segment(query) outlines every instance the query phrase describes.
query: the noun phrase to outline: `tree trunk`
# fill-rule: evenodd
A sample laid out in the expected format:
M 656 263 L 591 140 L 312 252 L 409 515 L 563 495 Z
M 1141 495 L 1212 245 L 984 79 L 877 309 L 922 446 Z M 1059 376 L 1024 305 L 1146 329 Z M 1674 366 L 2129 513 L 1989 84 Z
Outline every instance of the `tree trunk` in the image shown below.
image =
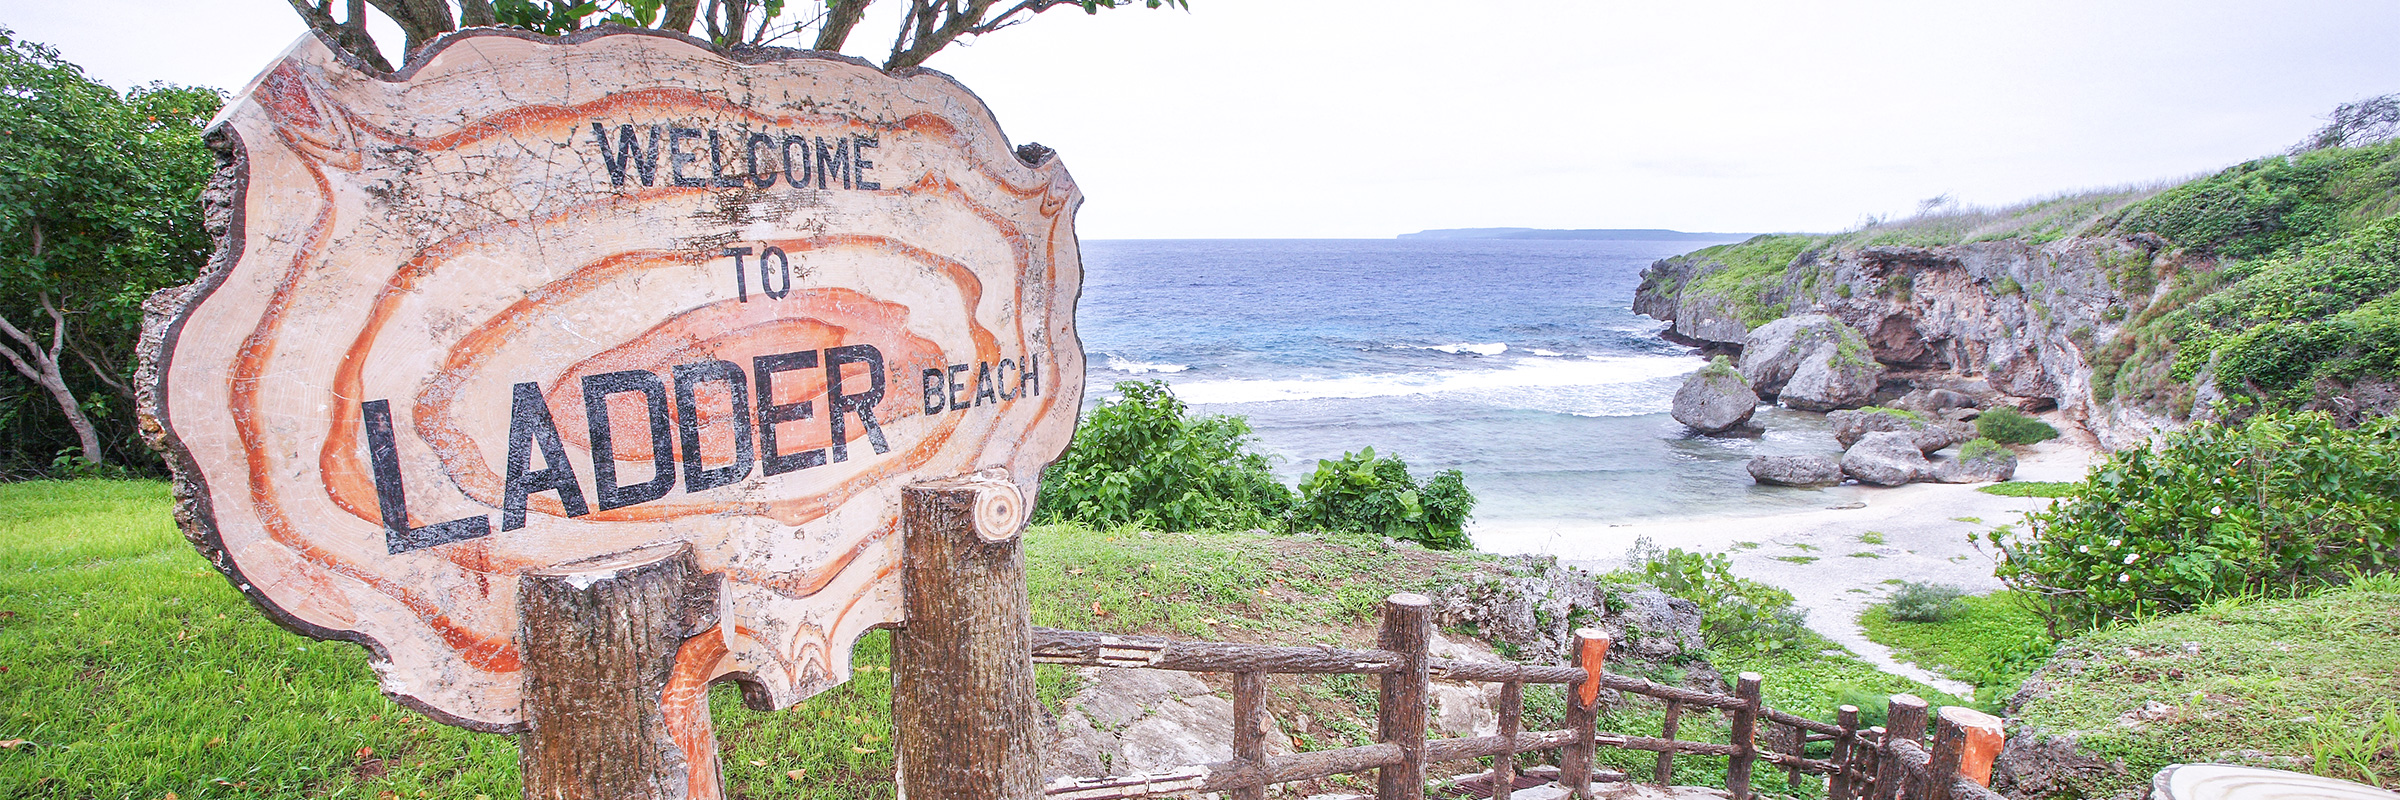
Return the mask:
M 32 336 L 20 329 L 4 317 L 0 317 L 0 330 L 15 342 L 15 347 L 0 342 L 0 352 L 21 375 L 34 382 L 50 394 L 76 433 L 85 459 L 94 464 L 106 463 L 94 423 L 83 412 L 77 399 L 64 380 L 60 359 L 66 340 L 65 316 L 52 304 L 46 292 L 42 297 L 42 304 L 53 320 L 51 346 L 46 349 Z M 23 347 L 21 354 L 16 347 Z

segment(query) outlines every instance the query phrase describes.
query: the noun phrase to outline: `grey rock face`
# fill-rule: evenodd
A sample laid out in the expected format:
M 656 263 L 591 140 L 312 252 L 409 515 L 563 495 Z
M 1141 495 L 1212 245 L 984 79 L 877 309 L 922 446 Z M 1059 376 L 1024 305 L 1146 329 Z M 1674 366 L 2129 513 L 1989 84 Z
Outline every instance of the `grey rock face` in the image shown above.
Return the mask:
M 1962 392 L 1937 388 L 1929 389 L 1919 388 L 1911 391 L 1890 403 L 1892 407 L 1928 414 L 1938 414 L 1943 411 L 1956 408 L 1976 408 L 1976 399 Z
M 1756 482 L 1761 484 L 1803 487 L 1818 487 L 1838 484 L 1843 478 L 1841 463 L 1836 459 L 1826 456 L 1756 456 L 1748 463 L 1747 470 Z
M 1825 314 L 1811 314 L 1783 318 L 1760 326 L 1745 337 L 1740 372 L 1760 396 L 1773 398 L 1789 408 L 1820 411 L 1864 406 L 1870 402 L 1885 367 L 1875 360 L 1865 337 L 1846 324 Z
M 1864 483 L 1881 486 L 1899 486 L 1932 474 L 1933 466 L 1917 446 L 1913 434 L 1897 431 L 1868 433 L 1847 451 L 1840 462 L 1844 473 Z
M 1749 421 L 1758 403 L 1758 398 L 1738 371 L 1713 363 L 1689 375 L 1673 399 L 1672 415 L 1675 420 L 1703 433 L 1719 433 L 1739 427 Z
M 2079 747 L 2073 735 L 2058 736 L 2037 730 L 2011 731 L 1994 765 L 1992 788 L 2010 797 L 2087 797 L 2089 790 L 2127 772 L 2121 759 L 2103 759 Z
M 1613 638 L 1610 663 L 1627 662 L 1653 672 L 1672 665 L 1684 671 L 1686 687 L 1721 690 L 1722 678 L 1704 663 L 1684 658 L 1703 649 L 1700 609 L 1688 600 L 1673 598 L 1648 585 L 1630 588 L 1604 586 L 1589 572 L 1558 564 L 1555 556 L 1517 556 L 1508 560 L 1506 573 L 1450 584 L 1434 592 L 1436 622 L 1441 626 L 1470 625 L 1486 639 L 1506 643 L 1520 652 L 1513 660 L 1524 663 L 1565 664 L 1574 627 L 1599 627 Z
M 1218 696 L 1191 673 L 1170 670 L 1087 668 L 1080 672 L 1087 682 L 1058 718 L 1045 746 L 1045 781 L 1065 776 L 1088 777 L 1158 771 L 1189 765 L 1214 763 L 1232 758 L 1233 709 L 1230 701 Z M 1270 719 L 1266 727 L 1268 751 L 1279 755 L 1294 752 L 1290 741 Z
M 1931 476 L 1933 480 L 1943 483 L 1977 483 L 2006 481 L 2011 479 L 2017 466 L 2017 460 L 2014 453 L 2003 448 L 1979 453 L 1972 457 L 1963 456 L 1937 464 Z
M 1916 419 L 1905 414 L 1875 409 L 1837 410 L 1826 413 L 1826 419 L 1831 424 L 1837 442 L 1846 448 L 1852 447 L 1868 434 L 1878 432 L 1899 432 L 1908 433 L 1920 452 L 1928 454 L 1976 438 L 1973 426 L 1947 421 L 1937 423 Z

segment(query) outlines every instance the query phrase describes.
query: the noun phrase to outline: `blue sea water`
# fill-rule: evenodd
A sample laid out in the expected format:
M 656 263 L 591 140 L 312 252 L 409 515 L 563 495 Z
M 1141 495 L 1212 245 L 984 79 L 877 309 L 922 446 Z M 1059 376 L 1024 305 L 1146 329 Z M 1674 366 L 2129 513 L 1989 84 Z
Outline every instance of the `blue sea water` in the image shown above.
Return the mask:
M 1470 533 L 1483 526 L 1549 523 L 1592 524 L 1822 506 L 1826 493 L 1755 487 L 1742 466 L 1755 453 L 1817 452 L 1829 446 L 1820 423 L 1802 416 L 1776 421 L 1764 439 L 1722 439 L 1691 435 L 1667 414 L 1676 386 L 1703 361 L 1657 335 L 1663 326 L 1630 309 L 1641 270 L 1653 261 L 1711 243 L 1567 240 L 1096 240 L 1082 243 L 1086 277 L 1078 314 L 1094 397 L 1121 379 L 1163 379 L 1199 412 L 1247 416 L 1287 483 L 1314 469 L 1315 461 L 1366 447 L 1403 457 L 1420 477 L 1440 469 L 1459 468 L 1480 501 Z

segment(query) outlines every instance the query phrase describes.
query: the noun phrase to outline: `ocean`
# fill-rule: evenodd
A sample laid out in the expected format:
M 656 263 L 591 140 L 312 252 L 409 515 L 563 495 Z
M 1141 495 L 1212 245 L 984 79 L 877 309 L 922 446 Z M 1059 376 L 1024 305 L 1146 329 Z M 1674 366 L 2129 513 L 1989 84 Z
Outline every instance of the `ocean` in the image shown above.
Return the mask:
M 1759 438 L 1714 438 L 1691 434 L 1668 415 L 1674 390 L 1703 360 L 1657 336 L 1664 325 L 1630 311 L 1641 270 L 1654 260 L 1704 247 L 1713 242 L 1477 239 L 1391 240 L 1095 240 L 1082 243 L 1086 277 L 1077 317 L 1095 399 L 1121 380 L 1164 379 L 1196 412 L 1246 416 L 1287 484 L 1314 469 L 1316 460 L 1367 447 L 1404 458 L 1420 479 L 1442 469 L 1459 468 L 1479 501 L 1468 531 L 1479 537 L 1511 530 L 1562 530 L 1665 518 L 1769 513 L 1845 502 L 1844 492 L 1755 486 L 1743 466 L 1755 454 L 1828 452 L 1834 446 L 1819 417 L 1761 408 L 1770 432 Z

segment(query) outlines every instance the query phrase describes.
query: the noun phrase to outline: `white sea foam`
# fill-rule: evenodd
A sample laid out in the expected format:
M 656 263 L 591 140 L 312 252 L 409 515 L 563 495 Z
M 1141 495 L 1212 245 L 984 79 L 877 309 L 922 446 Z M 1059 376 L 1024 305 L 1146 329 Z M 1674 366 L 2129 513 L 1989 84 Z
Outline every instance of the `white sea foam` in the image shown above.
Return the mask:
M 1485 356 L 1496 356 L 1508 351 L 1509 347 L 1506 343 L 1461 343 L 1435 346 L 1430 346 L 1422 348 L 1453 354 L 1471 354 Z
M 1532 355 L 1542 357 L 1561 357 L 1565 355 L 1563 353 L 1536 348 L 1527 351 Z
M 1145 362 L 1126 359 L 1112 354 L 1107 356 L 1106 364 L 1109 369 L 1130 374 L 1157 373 L 1179 373 L 1189 369 L 1188 365 L 1153 362 Z
M 1445 394 L 1467 395 L 1497 405 L 1588 416 L 1618 416 L 1663 412 L 1672 394 L 1672 379 L 1705 365 L 1699 358 L 1684 356 L 1595 356 L 1579 358 L 1522 358 L 1500 369 L 1365 374 L 1316 379 L 1227 379 L 1178 382 L 1174 392 L 1188 403 L 1224 404 Z

